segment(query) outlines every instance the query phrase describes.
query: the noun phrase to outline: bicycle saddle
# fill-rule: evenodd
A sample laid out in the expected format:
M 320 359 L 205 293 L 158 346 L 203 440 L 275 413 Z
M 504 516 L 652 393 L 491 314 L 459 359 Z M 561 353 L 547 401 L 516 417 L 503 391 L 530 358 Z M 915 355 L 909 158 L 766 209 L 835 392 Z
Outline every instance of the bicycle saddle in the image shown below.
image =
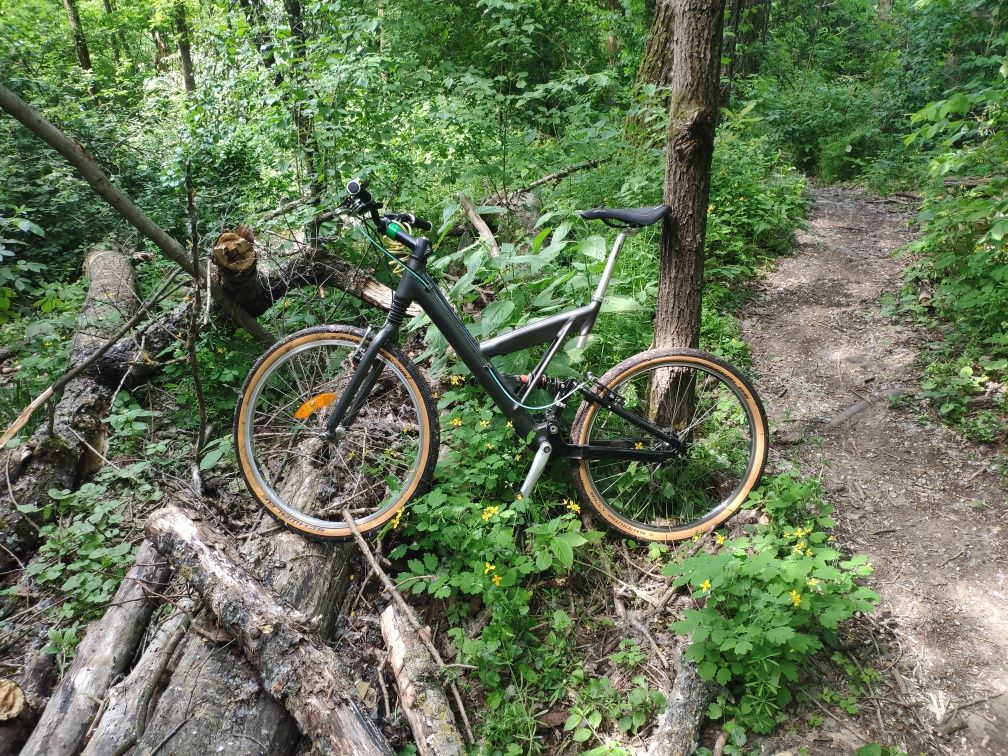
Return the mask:
M 640 227 L 650 225 L 666 217 L 671 211 L 670 206 L 662 204 L 657 206 L 622 209 L 596 208 L 580 212 L 581 217 L 587 220 L 600 219 L 610 225 L 609 221 L 619 221 L 629 226 Z

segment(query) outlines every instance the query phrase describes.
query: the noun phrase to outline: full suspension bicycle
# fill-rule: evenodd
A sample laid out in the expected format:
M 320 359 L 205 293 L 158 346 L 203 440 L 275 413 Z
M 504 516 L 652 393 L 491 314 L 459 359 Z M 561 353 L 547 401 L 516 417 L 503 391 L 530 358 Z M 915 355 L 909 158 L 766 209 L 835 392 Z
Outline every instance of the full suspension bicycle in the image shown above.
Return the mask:
M 351 181 L 345 208 L 359 219 L 365 234 L 392 239 L 409 253 L 401 262 L 401 275 L 384 325 L 376 332 L 337 323 L 296 331 L 263 354 L 252 368 L 239 397 L 234 426 L 236 451 L 243 476 L 253 496 L 286 526 L 308 537 L 339 540 L 353 535 L 344 517 L 350 516 L 362 534 L 382 528 L 405 505 L 429 489 L 441 442 L 437 408 L 424 375 L 397 345 L 399 329 L 411 304 L 417 303 L 514 428 L 517 444 L 528 438 L 535 453 L 518 495 L 528 498 L 551 458 L 569 459 L 578 498 L 614 529 L 633 538 L 663 542 L 681 540 L 711 528 L 733 515 L 759 480 L 767 457 L 768 428 L 764 409 L 752 385 L 736 368 L 711 355 L 692 349 L 651 349 L 622 361 L 600 377 L 554 378 L 546 370 L 562 345 L 573 337 L 583 347 L 597 320 L 621 249 L 628 236 L 668 216 L 669 206 L 583 211 L 580 216 L 620 228 L 590 302 L 477 343 L 426 269 L 432 250 L 429 240 L 412 232 L 432 230 L 429 222 L 406 213 L 383 213 L 363 182 Z M 546 346 L 532 373 L 519 376 L 501 374 L 491 359 L 538 346 Z M 576 395 L 581 403 L 568 425 L 562 412 Z M 532 404 L 534 391 L 546 391 L 552 400 L 544 404 Z

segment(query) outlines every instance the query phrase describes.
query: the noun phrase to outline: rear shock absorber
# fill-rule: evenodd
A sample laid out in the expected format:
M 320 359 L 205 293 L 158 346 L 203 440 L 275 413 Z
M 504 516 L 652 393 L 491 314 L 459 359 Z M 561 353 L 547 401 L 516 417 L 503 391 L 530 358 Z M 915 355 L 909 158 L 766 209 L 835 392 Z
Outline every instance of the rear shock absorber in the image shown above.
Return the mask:
M 563 390 L 566 380 L 557 378 L 545 376 L 541 376 L 537 384 L 537 388 L 556 394 Z M 512 379 L 516 385 L 523 386 L 528 386 L 531 376 L 527 374 L 513 376 Z

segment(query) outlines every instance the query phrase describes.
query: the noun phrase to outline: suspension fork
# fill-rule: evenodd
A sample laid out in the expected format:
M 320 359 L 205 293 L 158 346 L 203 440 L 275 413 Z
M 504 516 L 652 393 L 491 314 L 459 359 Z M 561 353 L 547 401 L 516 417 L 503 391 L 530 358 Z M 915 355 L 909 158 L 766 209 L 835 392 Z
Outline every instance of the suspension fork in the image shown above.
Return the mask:
M 387 321 L 367 346 L 362 339 L 361 346 L 365 349 L 347 386 L 327 419 L 325 435 L 331 437 L 342 429 L 344 431 L 352 424 L 384 369 L 384 365 L 378 358 L 378 353 L 389 339 L 394 339 L 398 330 L 397 326 Z

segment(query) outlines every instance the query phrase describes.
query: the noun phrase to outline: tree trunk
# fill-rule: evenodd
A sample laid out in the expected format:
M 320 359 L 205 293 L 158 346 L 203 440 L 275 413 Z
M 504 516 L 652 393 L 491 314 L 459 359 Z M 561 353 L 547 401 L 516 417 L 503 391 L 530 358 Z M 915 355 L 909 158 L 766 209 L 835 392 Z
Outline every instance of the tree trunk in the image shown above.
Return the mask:
M 177 38 L 177 44 L 179 52 L 185 87 L 187 94 L 192 95 L 196 90 L 196 85 L 191 56 L 190 37 L 185 12 L 185 6 L 183 0 L 176 0 L 174 9 Z
M 411 629 L 408 622 L 398 612 L 394 604 L 390 604 L 383 612 L 380 619 L 382 634 L 389 652 L 389 662 L 395 676 L 400 706 L 410 724 L 416 746 L 421 756 L 439 756 L 464 755 L 466 751 L 446 695 L 438 677 L 438 669 L 433 658 Z
M 251 30 L 261 59 L 266 68 L 273 68 L 275 61 L 275 56 L 272 49 L 273 39 L 268 29 L 266 13 L 261 0 L 238 0 Z M 279 85 L 282 79 L 278 79 L 275 83 Z
M 673 210 L 663 223 L 660 247 L 659 283 L 655 329 L 655 347 L 696 347 L 699 341 L 705 234 L 715 127 L 718 116 L 718 79 L 723 19 L 724 0 L 678 0 L 674 74 L 672 81 L 669 127 L 666 145 L 666 164 L 664 200 Z
M 112 48 L 113 58 L 117 68 L 121 62 L 121 57 L 122 53 L 125 49 L 125 42 L 122 31 L 116 23 L 114 16 L 115 10 L 111 0 L 103 0 L 103 5 L 106 15 L 107 23 L 114 28 L 111 44 Z
M 37 513 L 50 502 L 49 489 L 71 489 L 100 466 L 106 443 L 103 419 L 108 412 L 113 392 L 122 373 L 103 376 L 90 369 L 69 382 L 53 411 L 51 428 L 41 427 L 28 443 L 11 450 L 0 462 L 10 483 L 0 489 L 0 570 L 9 570 L 31 554 L 39 543 Z M 91 282 L 78 318 L 78 328 L 72 341 L 71 364 L 81 362 L 104 343 L 135 310 L 139 302 L 135 290 L 135 280 L 129 259 L 119 251 L 97 249 L 86 258 L 84 269 Z
M 206 526 L 189 518 L 181 509 L 168 506 L 149 516 L 144 532 L 187 580 L 222 624 L 233 634 L 245 657 L 255 665 L 269 694 L 284 704 L 321 753 L 389 754 L 393 753 L 373 722 L 361 713 L 355 702 L 357 696 L 338 655 L 318 638 L 314 617 L 280 604 L 269 590 L 250 574 L 242 558 L 229 542 Z M 215 752 L 211 743 L 201 740 L 190 743 L 192 750 L 176 740 L 172 744 L 172 752 Z M 317 576 L 324 565 L 316 564 L 306 570 Z M 212 719 L 218 730 L 222 720 L 218 717 Z
M 76 5 L 75 0 L 64 0 L 64 5 L 66 10 L 77 57 L 80 68 L 89 76 L 92 74 L 92 65 L 89 51 Z M 93 79 L 88 87 L 94 87 Z M 92 90 L 92 94 L 96 93 Z
M 724 30 L 721 56 L 720 81 L 721 92 L 720 103 L 722 107 L 727 107 L 730 100 L 733 81 L 736 68 L 736 54 L 739 49 L 739 36 L 741 25 L 741 19 L 746 7 L 748 0 L 727 0 L 727 20 Z
M 128 572 L 104 616 L 89 626 L 72 664 L 48 704 L 30 739 L 21 752 L 22 756 L 73 756 L 81 751 L 87 731 L 115 679 L 127 670 L 145 633 L 149 621 L 157 602 L 150 598 L 150 589 L 161 592 L 169 574 L 169 567 L 149 542 L 144 542 L 136 557 L 135 564 Z
M 136 227 L 141 234 L 150 240 L 170 259 L 191 275 L 194 274 L 191 258 L 182 245 L 158 226 L 113 184 L 97 164 L 79 144 L 54 126 L 7 88 L 0 84 L 0 107 L 8 112 L 33 133 L 52 147 L 76 168 L 97 194 L 107 201 L 122 217 Z M 224 313 L 265 345 L 270 345 L 276 341 L 244 308 L 217 285 L 211 285 L 211 295 Z M 203 271 L 195 271 L 197 280 L 205 280 Z
M 638 75 L 638 83 L 668 86 L 672 83 L 674 53 L 675 9 L 676 0 L 658 0 L 646 41 L 642 60 Z

